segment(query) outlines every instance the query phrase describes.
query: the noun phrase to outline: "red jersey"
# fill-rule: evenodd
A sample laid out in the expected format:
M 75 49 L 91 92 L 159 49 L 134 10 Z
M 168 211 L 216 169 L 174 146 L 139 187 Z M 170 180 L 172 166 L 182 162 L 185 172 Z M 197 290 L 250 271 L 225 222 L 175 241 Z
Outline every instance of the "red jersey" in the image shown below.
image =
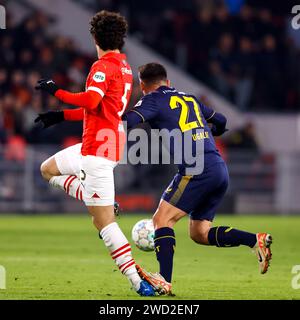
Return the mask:
M 110 52 L 94 63 L 87 78 L 86 85 L 86 91 L 94 91 L 101 95 L 102 99 L 97 109 L 93 111 L 85 109 L 84 114 L 84 126 L 82 146 L 82 155 L 93 155 L 104 156 L 116 161 L 120 160 L 120 154 L 124 146 L 125 138 L 123 124 L 121 117 L 127 106 L 131 94 L 133 78 L 131 69 L 126 60 L 126 56 L 120 53 Z M 99 148 L 104 142 L 108 147 L 113 149 L 105 151 L 105 148 Z M 107 131 L 107 136 L 105 131 L 101 132 L 104 129 L 112 129 Z M 110 134 L 114 132 L 115 138 Z
M 108 52 L 92 65 L 91 69 L 86 81 L 86 93 L 72 94 L 63 90 L 58 90 L 56 96 L 66 103 L 70 103 L 82 107 L 82 109 L 72 110 L 65 110 L 65 120 L 79 120 L 83 118 L 83 126 L 82 155 L 94 155 L 104 157 L 114 161 L 119 161 L 122 156 L 123 150 L 125 143 L 125 134 L 121 117 L 127 106 L 132 90 L 132 85 L 133 79 L 131 67 L 126 60 L 126 55 L 114 52 Z

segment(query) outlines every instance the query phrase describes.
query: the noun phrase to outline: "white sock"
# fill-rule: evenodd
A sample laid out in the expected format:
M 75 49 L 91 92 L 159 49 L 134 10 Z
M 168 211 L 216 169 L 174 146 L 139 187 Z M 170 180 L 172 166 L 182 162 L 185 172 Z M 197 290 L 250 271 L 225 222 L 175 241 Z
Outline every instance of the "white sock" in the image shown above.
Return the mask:
M 69 195 L 74 198 L 78 200 L 82 200 L 82 187 L 79 179 L 74 175 L 63 175 L 59 176 L 54 176 L 49 180 L 49 184 L 54 187 L 59 188 L 63 190 Z
M 137 272 L 135 265 L 135 262 L 132 256 L 130 244 L 129 244 L 127 239 L 116 222 L 110 224 L 101 230 L 100 234 L 113 259 L 120 270 L 127 278 L 136 291 L 140 288 L 141 279 Z

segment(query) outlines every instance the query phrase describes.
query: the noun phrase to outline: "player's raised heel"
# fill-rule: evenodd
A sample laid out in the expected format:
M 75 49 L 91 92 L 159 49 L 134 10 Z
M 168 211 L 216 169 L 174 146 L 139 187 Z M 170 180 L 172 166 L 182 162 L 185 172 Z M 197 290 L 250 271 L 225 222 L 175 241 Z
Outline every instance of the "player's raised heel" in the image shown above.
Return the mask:
M 153 288 L 147 281 L 143 280 L 140 285 L 140 287 L 138 291 L 136 292 L 141 296 L 155 296 L 155 290 Z
M 270 261 L 272 257 L 271 249 L 271 245 L 273 240 L 271 235 L 266 233 L 259 233 L 255 236 L 257 237 L 257 242 L 255 246 L 254 245 L 254 250 L 258 259 L 259 263 L 260 271 L 261 274 L 265 274 L 267 272 L 270 265 Z

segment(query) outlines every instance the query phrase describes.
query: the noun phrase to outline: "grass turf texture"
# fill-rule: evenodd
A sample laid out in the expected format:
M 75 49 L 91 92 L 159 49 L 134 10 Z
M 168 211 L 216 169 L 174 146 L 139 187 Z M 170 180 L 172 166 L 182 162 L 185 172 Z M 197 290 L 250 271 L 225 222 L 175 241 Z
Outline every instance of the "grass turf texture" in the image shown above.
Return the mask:
M 49 215 L 45 216 L 16 216 L 0 215 L 0 264 L 6 268 L 7 276 L 7 290 L 0 290 L 0 300 L 9 299 L 141 299 L 134 291 L 130 290 L 128 281 L 120 274 L 94 229 L 88 216 Z M 293 265 L 300 264 L 299 244 L 300 240 L 300 217 L 253 216 L 249 217 L 219 216 L 214 225 L 229 225 L 252 232 L 261 231 L 271 232 L 274 238 L 273 251 L 273 258 L 269 272 L 264 275 L 259 275 L 257 259 L 248 247 L 228 248 L 220 248 L 200 246 L 189 240 L 187 229 L 188 220 L 184 219 L 177 224 L 175 229 L 177 238 L 173 283 L 173 287 L 176 297 L 160 297 L 160 299 L 300 299 L 300 290 L 292 289 L 291 284 L 292 275 L 291 270 Z M 134 247 L 133 251 L 136 261 L 150 270 L 157 271 L 157 264 L 154 252 L 143 252 Z M 131 227 L 140 219 L 147 216 L 124 215 L 117 220 L 130 240 Z

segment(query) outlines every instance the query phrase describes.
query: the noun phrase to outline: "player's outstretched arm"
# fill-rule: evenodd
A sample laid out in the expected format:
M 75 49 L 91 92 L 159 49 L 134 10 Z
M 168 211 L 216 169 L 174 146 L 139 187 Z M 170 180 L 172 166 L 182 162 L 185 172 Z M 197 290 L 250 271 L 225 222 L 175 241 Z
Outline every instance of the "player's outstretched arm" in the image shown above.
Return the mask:
M 55 97 L 56 97 L 61 101 L 67 104 L 71 104 L 71 105 L 79 107 L 84 108 L 91 111 L 96 110 L 99 105 L 100 101 L 102 100 L 102 96 L 98 93 L 94 91 L 89 91 L 77 93 L 73 93 L 60 89 L 56 92 Z
M 89 91 L 77 93 L 72 93 L 68 91 L 60 89 L 52 79 L 42 79 L 38 81 L 38 82 L 35 88 L 38 90 L 42 90 L 47 92 L 53 95 L 57 98 L 64 103 L 79 107 L 85 108 L 89 110 L 93 110 L 97 108 L 101 100 L 102 100 L 102 96 L 98 92 L 94 91 Z
M 84 109 L 82 108 L 79 108 L 75 109 L 64 109 L 63 111 L 64 115 L 64 119 L 67 121 L 82 121 L 84 117 Z

